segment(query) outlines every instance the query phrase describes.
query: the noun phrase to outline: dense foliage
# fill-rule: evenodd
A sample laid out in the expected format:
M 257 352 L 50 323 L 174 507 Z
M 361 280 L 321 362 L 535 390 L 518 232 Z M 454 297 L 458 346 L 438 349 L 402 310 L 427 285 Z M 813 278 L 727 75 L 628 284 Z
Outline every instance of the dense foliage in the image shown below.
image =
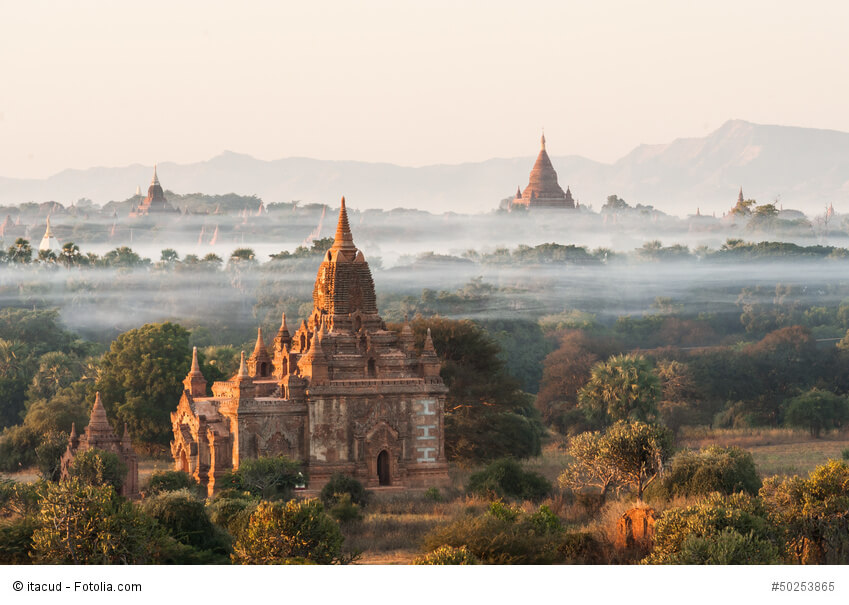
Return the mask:
M 665 498 L 706 496 L 714 492 L 727 495 L 739 492 L 756 495 L 761 486 L 761 481 L 751 454 L 737 447 L 710 446 L 699 451 L 685 450 L 677 453 L 666 467 L 660 480 L 649 488 L 652 497 L 660 497 Z
M 524 470 L 515 459 L 506 458 L 492 462 L 482 471 L 472 474 L 469 480 L 468 489 L 470 493 L 485 497 L 510 498 L 521 500 L 539 501 L 551 494 L 553 487 L 547 479 L 538 473 Z

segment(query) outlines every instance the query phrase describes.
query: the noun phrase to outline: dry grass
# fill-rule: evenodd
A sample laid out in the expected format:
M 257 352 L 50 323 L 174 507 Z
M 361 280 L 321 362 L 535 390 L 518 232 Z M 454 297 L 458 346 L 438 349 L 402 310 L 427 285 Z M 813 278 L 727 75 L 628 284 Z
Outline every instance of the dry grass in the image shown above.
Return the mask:
M 724 447 L 737 446 L 746 449 L 753 447 L 760 446 L 827 441 L 845 441 L 847 437 L 846 433 L 834 431 L 825 434 L 820 439 L 814 440 L 808 431 L 798 429 L 780 428 L 711 429 L 707 427 L 682 427 L 678 437 L 678 446 L 698 449 L 711 445 L 719 445 Z

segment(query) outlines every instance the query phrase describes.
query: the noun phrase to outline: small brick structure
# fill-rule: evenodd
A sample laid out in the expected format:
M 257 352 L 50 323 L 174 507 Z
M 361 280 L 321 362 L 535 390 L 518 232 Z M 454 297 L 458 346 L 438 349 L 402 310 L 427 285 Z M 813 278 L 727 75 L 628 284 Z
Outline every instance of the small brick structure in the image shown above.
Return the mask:
M 629 549 L 635 547 L 650 548 L 653 542 L 655 522 L 656 518 L 654 509 L 647 507 L 635 507 L 625 512 L 617 523 L 616 547 Z
M 98 449 L 116 454 L 127 467 L 127 473 L 120 491 L 121 495 L 130 498 L 138 497 L 139 486 L 138 477 L 138 461 L 125 424 L 123 435 L 120 439 L 111 427 L 98 391 L 91 413 L 89 422 L 82 435 L 78 436 L 74 423 L 72 426 L 67 448 L 60 461 L 62 479 L 68 479 L 71 464 L 77 455 L 89 449 Z

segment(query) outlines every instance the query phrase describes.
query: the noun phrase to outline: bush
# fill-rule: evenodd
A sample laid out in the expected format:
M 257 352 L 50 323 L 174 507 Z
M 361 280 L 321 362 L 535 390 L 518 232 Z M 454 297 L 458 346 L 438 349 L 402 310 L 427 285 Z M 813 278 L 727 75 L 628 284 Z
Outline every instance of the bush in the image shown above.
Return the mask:
M 739 491 L 756 496 L 761 486 L 761 481 L 751 454 L 737 447 L 710 446 L 699 451 L 685 450 L 678 453 L 672 459 L 660 481 L 648 488 L 648 496 L 669 499 L 679 496 L 684 497 L 705 496 L 716 491 L 726 496 Z
M 128 501 L 119 497 L 111 485 L 86 485 L 76 477 L 66 481 L 48 485 L 37 520 L 38 526 L 33 535 L 33 559 L 39 563 L 58 564 L 146 564 L 155 563 L 166 539 L 154 519 L 142 513 Z
M 6 479 L 0 479 L 0 518 L 15 518 L 33 515 L 40 510 L 40 500 L 43 494 L 44 483 L 24 483 Z
M 343 495 L 348 494 L 350 502 L 356 505 L 364 506 L 367 502 L 368 494 L 362 483 L 353 477 L 340 473 L 334 473 L 326 484 L 322 488 L 319 496 L 323 504 L 327 507 L 331 507 L 335 505 Z
M 209 518 L 215 525 L 226 530 L 234 537 L 238 537 L 247 526 L 251 515 L 258 505 L 257 501 L 249 497 L 231 497 L 218 497 L 206 506 Z
M 33 534 L 37 527 L 37 523 L 29 517 L 10 521 L 0 522 L 0 565 L 18 565 L 31 563 L 32 541 Z
M 670 558 L 669 563 L 689 565 L 741 565 L 760 564 L 771 565 L 781 563 L 778 548 L 770 542 L 762 538 L 755 537 L 754 532 L 743 534 L 730 527 L 726 527 L 719 533 L 711 537 L 689 535 L 682 544 L 681 550 Z
M 36 461 L 35 450 L 39 444 L 39 436 L 35 431 L 24 425 L 19 425 L 6 428 L 0 435 L 0 471 L 7 472 L 16 472 L 34 465 Z
M 538 517 L 521 513 L 519 509 L 506 506 L 501 503 L 493 503 L 488 512 L 480 515 L 464 517 L 448 525 L 434 530 L 425 536 L 425 546 L 430 552 L 445 546 L 456 548 L 466 547 L 468 551 L 484 563 L 495 564 L 544 564 L 556 562 L 560 557 L 558 550 L 562 527 L 550 523 L 550 511 Z
M 349 493 L 337 494 L 334 502 L 328 511 L 331 516 L 341 523 L 345 524 L 362 519 L 362 513 L 359 505 L 353 502 Z
M 473 565 L 481 563 L 465 546 L 457 548 L 449 546 L 442 546 L 431 552 L 418 558 L 413 561 L 413 565 Z
M 535 472 L 523 470 L 520 464 L 515 459 L 505 458 L 491 463 L 484 470 L 472 475 L 469 481 L 469 492 L 485 497 L 506 497 L 537 502 L 542 500 L 550 494 L 553 488 L 550 482 L 544 477 Z
M 841 454 L 841 458 L 844 460 L 849 460 L 849 448 L 846 448 L 842 450 Z
M 435 487 L 429 487 L 424 494 L 424 499 L 429 501 L 438 503 L 445 501 L 439 489 Z
M 36 462 L 41 478 L 47 481 L 58 482 L 61 475 L 61 458 L 67 449 L 68 445 L 68 435 L 63 432 L 51 431 L 44 435 L 39 445 L 35 450 Z
M 93 448 L 81 453 L 77 453 L 70 465 L 69 472 L 70 477 L 78 478 L 82 483 L 95 486 L 110 485 L 115 488 L 116 492 L 120 491 L 127 473 L 127 467 L 116 454 Z
M 229 538 L 211 522 L 204 507 L 204 503 L 188 490 L 184 489 L 176 491 L 168 491 L 152 496 L 141 503 L 142 511 L 158 521 L 168 534 L 181 543 L 200 550 L 207 550 L 220 555 L 229 555 Z
M 238 470 L 232 471 L 223 477 L 220 484 L 222 488 L 246 492 L 258 498 L 265 500 L 287 500 L 292 498 L 296 486 L 307 480 L 301 471 L 301 463 L 282 456 L 252 459 L 248 459 L 241 462 Z
M 818 389 L 813 389 L 790 400 L 785 413 L 785 423 L 790 425 L 808 429 L 813 437 L 818 438 L 823 431 L 842 427 L 849 419 L 849 403 L 846 398 Z
M 189 490 L 192 494 L 197 495 L 202 497 L 206 495 L 205 491 L 193 477 L 184 471 L 156 471 L 150 477 L 147 486 L 143 491 L 143 497 L 148 497 L 167 492 L 183 490 Z
M 327 564 L 344 562 L 341 552 L 343 537 L 338 525 L 325 513 L 320 500 L 312 499 L 307 501 L 271 502 L 261 502 L 250 516 L 248 526 L 237 538 L 233 548 L 232 561 L 242 564 L 279 564 L 301 559 L 320 564 Z
M 656 522 L 653 550 L 644 562 L 652 564 L 682 564 L 686 562 L 682 557 L 694 557 L 701 553 L 708 559 L 717 560 L 745 547 L 753 562 L 763 563 L 774 562 L 779 541 L 774 525 L 769 521 L 760 500 L 739 493 L 731 496 L 713 495 L 693 506 L 666 510 Z M 716 542 L 727 527 L 746 539 L 742 542 L 733 536 L 725 536 L 721 545 L 715 547 L 705 546 L 701 541 Z M 726 555 L 721 554 L 725 548 Z
M 558 551 L 562 557 L 564 562 L 568 564 L 587 565 L 596 565 L 609 563 L 604 545 L 592 533 L 586 532 L 579 532 L 566 534 L 558 548 Z

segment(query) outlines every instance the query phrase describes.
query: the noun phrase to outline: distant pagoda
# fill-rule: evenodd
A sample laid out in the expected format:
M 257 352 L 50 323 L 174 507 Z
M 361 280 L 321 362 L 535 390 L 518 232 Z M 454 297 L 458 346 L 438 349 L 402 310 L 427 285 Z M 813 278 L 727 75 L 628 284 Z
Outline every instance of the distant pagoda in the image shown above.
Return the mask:
M 51 251 L 58 255 L 62 250 L 62 246 L 52 232 L 49 215 L 46 220 L 46 230 L 39 246 L 39 251 Z
M 156 165 L 154 165 L 154 169 L 152 181 L 149 187 L 147 197 L 136 207 L 129 213 L 131 217 L 145 216 L 150 214 L 173 213 L 178 212 L 168 202 L 165 197 L 157 175 Z
M 564 192 L 558 182 L 557 174 L 546 151 L 546 141 L 543 133 L 541 140 L 541 149 L 531 172 L 528 185 L 523 192 L 519 188 L 511 204 L 511 208 L 522 207 L 529 209 L 536 208 L 559 209 L 574 209 L 576 205 L 569 188 Z

